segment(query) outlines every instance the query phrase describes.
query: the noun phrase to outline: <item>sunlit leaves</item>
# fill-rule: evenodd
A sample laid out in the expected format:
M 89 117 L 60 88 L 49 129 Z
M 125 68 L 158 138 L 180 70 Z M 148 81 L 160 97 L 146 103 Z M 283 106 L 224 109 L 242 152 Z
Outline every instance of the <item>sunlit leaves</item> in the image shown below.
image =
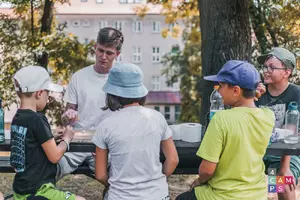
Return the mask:
M 67 84 L 71 74 L 81 68 L 91 64 L 91 62 L 88 58 L 93 55 L 94 51 L 93 48 L 94 42 L 92 41 L 86 45 L 80 43 L 76 37 L 63 31 L 66 25 L 67 24 L 58 24 L 54 21 L 52 21 L 52 26 L 51 34 L 40 31 L 41 23 L 41 18 L 43 14 L 43 1 L 35 1 L 34 20 L 34 37 L 32 37 L 32 31 L 30 22 L 29 1 L 17 1 L 19 2 L 10 1 L 14 4 L 15 10 L 14 16 L 0 15 L 0 42 L 1 46 L 0 69 L 0 96 L 8 105 L 16 101 L 16 97 L 12 81 L 13 80 L 13 76 L 17 70 L 24 66 L 31 65 L 37 65 L 36 57 L 44 53 L 48 53 L 48 69 L 51 73 L 53 79 L 63 84 Z M 47 113 L 56 123 L 60 124 L 60 117 L 63 105 L 62 102 L 58 102 L 53 99 L 50 99 L 49 109 Z

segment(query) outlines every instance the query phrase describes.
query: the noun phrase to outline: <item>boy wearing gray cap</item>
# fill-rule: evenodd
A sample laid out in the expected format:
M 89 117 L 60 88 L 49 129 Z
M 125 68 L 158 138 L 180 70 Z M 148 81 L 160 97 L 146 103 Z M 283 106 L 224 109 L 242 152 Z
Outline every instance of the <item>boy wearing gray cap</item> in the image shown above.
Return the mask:
M 291 77 L 292 73 L 296 71 L 296 59 L 293 53 L 288 50 L 284 48 L 277 47 L 273 49 L 273 50 L 266 54 L 258 57 L 258 62 L 263 66 L 263 70 L 264 84 L 266 84 L 266 93 L 262 95 L 260 99 L 256 103 L 257 106 L 262 107 L 267 107 L 274 111 L 275 117 L 276 119 L 275 124 L 275 128 L 284 128 L 284 116 L 290 102 L 295 101 L 300 105 L 300 86 L 290 83 L 289 82 L 289 77 Z M 276 168 L 277 170 L 278 176 L 294 176 L 296 180 L 295 179 L 295 184 L 300 176 L 300 156 L 282 156 L 284 157 L 269 155 L 264 156 L 264 161 L 266 166 L 266 170 L 269 168 Z M 296 199 L 295 185 L 292 187 L 287 185 L 283 193 L 278 193 L 279 200 L 287 200 Z M 300 106 L 297 107 L 300 109 Z

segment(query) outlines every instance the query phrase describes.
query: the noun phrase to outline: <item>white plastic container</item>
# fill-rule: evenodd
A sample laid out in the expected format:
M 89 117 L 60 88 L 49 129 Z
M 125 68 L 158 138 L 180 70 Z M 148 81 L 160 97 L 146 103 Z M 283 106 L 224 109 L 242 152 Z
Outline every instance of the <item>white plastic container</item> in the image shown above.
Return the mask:
M 202 125 L 198 123 L 184 123 L 182 124 L 181 125 L 181 135 L 182 141 L 189 142 L 200 142 L 201 140 Z
M 11 135 L 10 130 L 5 129 L 4 133 L 5 135 L 5 139 L 11 139 Z
M 169 125 L 170 129 L 171 127 L 172 132 L 172 136 L 173 140 L 180 140 L 182 139 L 181 134 L 181 125 L 179 124 L 177 125 Z

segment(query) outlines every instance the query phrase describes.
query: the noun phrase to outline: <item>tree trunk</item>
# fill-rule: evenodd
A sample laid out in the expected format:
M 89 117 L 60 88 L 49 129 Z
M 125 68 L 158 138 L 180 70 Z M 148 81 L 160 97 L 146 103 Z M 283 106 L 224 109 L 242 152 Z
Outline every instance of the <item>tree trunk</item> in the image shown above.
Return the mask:
M 43 15 L 41 21 L 41 33 L 47 34 L 51 34 L 52 15 L 53 5 L 53 1 L 49 0 L 45 0 L 44 9 Z M 37 55 L 37 61 L 39 65 L 47 69 L 48 63 L 48 53 L 43 51 L 41 55 Z
M 262 54 L 266 53 L 269 48 L 270 50 L 271 45 L 268 41 L 265 34 L 265 29 L 263 26 L 264 21 L 261 14 L 260 7 L 257 7 L 255 6 L 253 1 L 251 1 L 250 6 L 250 10 L 249 8 L 251 20 L 251 24 L 256 36 Z
M 198 0 L 200 15 L 200 22 L 202 42 L 202 76 L 217 74 L 221 67 L 229 60 L 234 59 L 251 61 L 251 37 L 249 15 L 249 1 L 245 0 Z M 214 84 L 203 80 L 198 83 L 198 89 L 202 91 L 202 101 L 200 117 L 200 123 L 206 126 L 207 122 L 207 114 L 209 111 L 210 103 L 209 99 Z

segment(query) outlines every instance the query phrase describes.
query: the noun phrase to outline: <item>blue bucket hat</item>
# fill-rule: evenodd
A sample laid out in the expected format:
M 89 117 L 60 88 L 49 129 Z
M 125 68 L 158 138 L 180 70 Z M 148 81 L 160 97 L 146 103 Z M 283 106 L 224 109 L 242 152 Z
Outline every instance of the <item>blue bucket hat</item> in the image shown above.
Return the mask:
M 147 89 L 143 83 L 143 73 L 140 68 L 136 65 L 129 63 L 116 63 L 112 68 L 109 73 L 108 79 L 104 86 L 103 86 L 102 90 L 106 93 L 125 98 L 141 98 L 147 95 L 148 94 L 148 90 Z
M 204 77 L 205 80 L 217 82 L 222 82 L 227 83 L 232 85 L 236 85 L 244 89 L 255 90 L 256 90 L 258 83 L 261 81 L 259 73 L 255 67 L 251 64 L 247 62 L 238 60 L 231 60 L 227 62 L 226 62 L 218 73 L 217 75 L 207 76 Z

